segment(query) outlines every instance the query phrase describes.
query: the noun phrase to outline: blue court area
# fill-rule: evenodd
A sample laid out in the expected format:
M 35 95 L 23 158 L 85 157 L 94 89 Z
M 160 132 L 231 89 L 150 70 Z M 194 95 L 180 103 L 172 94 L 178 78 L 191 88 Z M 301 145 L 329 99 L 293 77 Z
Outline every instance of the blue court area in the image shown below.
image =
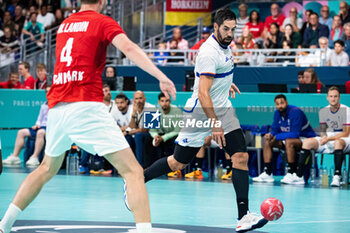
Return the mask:
M 34 232 L 48 233 L 61 232 L 95 232 L 135 232 L 133 222 L 133 216 L 125 207 L 122 199 L 123 191 L 123 180 L 119 177 L 70 176 L 61 174 L 53 178 L 43 189 L 36 200 L 21 214 L 14 230 L 25 233 Z M 233 232 L 237 216 L 237 212 L 232 184 L 208 180 L 200 181 L 170 180 L 163 178 L 151 181 L 147 185 L 151 206 L 152 221 L 156 229 L 153 233 L 162 233 Z M 272 232 L 276 233 L 289 232 L 350 232 L 350 188 L 327 188 L 308 186 L 294 186 L 280 185 L 277 181 L 273 184 L 251 184 L 250 189 L 250 208 L 252 212 L 258 212 L 261 203 L 265 198 L 272 197 L 280 199 L 283 203 L 285 212 L 280 220 L 268 223 L 265 227 L 256 232 Z M 0 178 L 0 215 L 3 215 L 21 183 L 27 175 L 26 171 L 16 172 L 11 168 L 6 168 Z

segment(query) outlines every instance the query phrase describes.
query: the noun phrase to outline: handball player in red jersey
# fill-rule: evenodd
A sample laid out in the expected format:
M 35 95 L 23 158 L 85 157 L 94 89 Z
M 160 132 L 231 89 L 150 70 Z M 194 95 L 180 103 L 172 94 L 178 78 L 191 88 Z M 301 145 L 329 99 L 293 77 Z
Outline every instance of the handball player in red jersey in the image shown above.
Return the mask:
M 111 18 L 100 14 L 106 4 L 107 0 L 81 0 L 81 10 L 64 20 L 57 31 L 56 48 L 56 62 L 52 85 L 47 97 L 49 108 L 47 128 L 45 156 L 41 165 L 26 177 L 0 223 L 0 233 L 9 233 L 15 221 L 19 215 L 34 199 L 39 193 L 44 184 L 50 180 L 59 170 L 64 159 L 65 153 L 73 143 L 92 154 L 98 154 L 105 157 L 119 172 L 127 184 L 127 202 L 135 217 L 137 233 L 151 233 L 149 200 L 144 182 L 143 170 L 136 160 L 134 155 L 122 133 L 103 103 L 102 80 L 101 76 L 105 65 L 107 46 L 111 43 L 122 52 L 138 66 L 159 80 L 161 90 L 167 97 L 171 96 L 175 99 L 176 91 L 174 85 L 149 59 L 145 53 L 137 45 L 130 41 L 118 23 Z

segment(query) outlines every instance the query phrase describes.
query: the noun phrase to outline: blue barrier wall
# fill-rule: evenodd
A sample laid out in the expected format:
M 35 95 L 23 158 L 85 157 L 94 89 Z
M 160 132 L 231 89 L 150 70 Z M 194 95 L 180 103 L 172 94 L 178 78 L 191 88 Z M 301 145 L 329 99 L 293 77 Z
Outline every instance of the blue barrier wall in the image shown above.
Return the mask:
M 294 88 L 298 85 L 297 74 L 299 70 L 305 70 L 305 67 L 236 67 L 234 70 L 234 82 L 238 84 L 240 89 L 247 92 L 258 92 L 257 83 L 266 83 L 287 84 L 289 89 Z M 159 86 L 156 80 L 136 66 L 121 66 L 117 68 L 117 76 L 137 76 L 137 81 L 136 88 L 141 90 L 150 91 L 159 91 Z M 315 70 L 319 78 L 323 84 L 333 84 L 344 85 L 349 79 L 349 75 L 350 67 L 315 67 Z M 182 91 L 185 84 L 185 77 L 186 71 L 193 71 L 194 67 L 190 66 L 167 66 L 163 67 L 159 67 L 169 78 L 173 80 L 178 91 Z
M 41 104 L 45 102 L 45 95 L 44 91 L 19 90 L 0 90 L 0 128 L 17 127 L 30 127 L 35 124 L 40 108 Z M 274 109 L 274 100 L 275 94 L 269 93 L 244 93 L 232 100 L 233 106 L 235 106 L 237 114 L 240 120 L 241 124 L 251 124 L 258 125 L 271 124 L 273 116 Z M 318 127 L 318 110 L 328 104 L 325 94 L 286 94 L 289 104 L 295 105 L 300 107 L 304 110 L 310 121 L 313 127 Z M 0 130 L 0 136 L 2 143 L 3 153 L 5 158 L 11 152 L 13 148 L 17 130 Z M 187 92 L 178 92 L 176 101 L 171 102 L 182 107 L 185 104 L 187 99 L 192 94 Z M 157 104 L 159 92 L 146 92 L 147 103 Z M 350 106 L 350 95 L 342 95 L 341 102 Z M 133 92 L 125 92 L 131 100 L 133 96 Z M 117 92 L 112 92 L 112 98 L 116 96 Z

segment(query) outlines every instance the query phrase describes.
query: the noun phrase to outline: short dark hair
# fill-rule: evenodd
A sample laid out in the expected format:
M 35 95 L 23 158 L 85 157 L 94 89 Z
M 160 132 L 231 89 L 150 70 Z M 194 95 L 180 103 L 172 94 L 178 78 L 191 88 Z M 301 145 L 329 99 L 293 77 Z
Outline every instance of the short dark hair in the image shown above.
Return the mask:
M 47 8 L 49 6 L 47 4 L 42 4 L 40 7 L 41 10 L 44 6 L 45 7 Z
M 275 97 L 274 101 L 278 100 L 276 99 L 281 99 L 281 98 L 285 100 L 286 102 L 287 100 L 287 99 L 285 95 L 281 94 L 280 94 L 276 96 Z
M 121 93 L 117 94 L 118 95 L 114 98 L 117 99 L 123 99 L 129 103 L 130 103 L 128 98 L 124 93 Z
M 103 87 L 103 89 L 109 87 L 107 88 L 111 89 L 109 85 L 108 84 L 104 84 Z
M 81 3 L 84 4 L 97 4 L 99 0 L 81 0 Z
M 158 100 L 162 99 L 160 98 L 165 98 L 166 97 L 164 93 L 162 91 L 158 96 Z
M 223 8 L 225 9 L 219 9 L 216 13 L 214 17 L 214 23 L 218 24 L 219 28 L 223 23 L 224 21 L 229 20 L 236 20 L 236 16 L 234 12 L 228 8 Z
M 21 63 L 18 65 L 23 65 L 25 68 L 26 69 L 29 71 L 30 69 L 30 64 L 27 62 L 25 61 Z
M 342 46 L 343 48 L 345 46 L 344 42 L 341 40 L 339 39 L 335 41 L 334 44 L 338 44 Z
M 35 14 L 37 17 L 38 13 L 36 12 L 31 12 L 29 18 L 29 20 L 32 16 L 33 15 Z
M 275 25 L 279 31 L 280 29 L 279 23 L 278 25 L 276 22 L 274 22 L 270 24 L 270 28 L 272 25 Z
M 310 18 L 312 15 L 316 15 L 319 19 L 319 15 L 315 12 L 311 12 L 310 14 Z
M 300 75 L 302 75 L 304 74 L 304 70 L 300 70 L 298 73 L 298 77 Z

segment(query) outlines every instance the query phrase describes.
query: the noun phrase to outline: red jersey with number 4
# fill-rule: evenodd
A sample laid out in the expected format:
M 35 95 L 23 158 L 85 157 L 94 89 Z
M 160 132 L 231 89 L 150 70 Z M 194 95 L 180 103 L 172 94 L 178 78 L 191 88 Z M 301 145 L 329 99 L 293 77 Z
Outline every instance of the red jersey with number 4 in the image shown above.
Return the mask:
M 111 43 L 115 36 L 124 32 L 116 21 L 109 17 L 98 13 L 94 11 L 82 11 L 72 15 L 62 22 L 57 32 L 56 47 L 56 62 L 52 85 L 47 97 L 50 109 L 60 102 L 71 102 L 88 101 L 103 102 L 103 93 L 102 89 L 103 85 L 101 76 L 105 66 L 107 46 Z

